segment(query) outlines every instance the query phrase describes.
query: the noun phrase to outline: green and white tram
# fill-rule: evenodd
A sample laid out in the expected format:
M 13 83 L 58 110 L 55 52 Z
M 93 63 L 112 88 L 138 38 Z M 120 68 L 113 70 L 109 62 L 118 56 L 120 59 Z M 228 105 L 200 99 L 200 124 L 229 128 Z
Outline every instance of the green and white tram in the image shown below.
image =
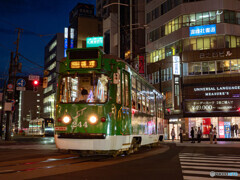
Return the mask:
M 65 150 L 73 150 L 90 151 L 110 153 L 117 153 L 122 151 L 131 152 L 140 146 L 160 142 L 163 138 L 163 134 L 159 134 L 161 128 L 160 123 L 163 113 L 163 96 L 141 76 L 125 62 L 112 56 L 104 54 L 99 48 L 88 48 L 86 49 L 69 49 L 67 52 L 67 58 L 60 63 L 60 75 L 58 85 L 57 97 L 55 129 L 55 140 L 57 148 Z

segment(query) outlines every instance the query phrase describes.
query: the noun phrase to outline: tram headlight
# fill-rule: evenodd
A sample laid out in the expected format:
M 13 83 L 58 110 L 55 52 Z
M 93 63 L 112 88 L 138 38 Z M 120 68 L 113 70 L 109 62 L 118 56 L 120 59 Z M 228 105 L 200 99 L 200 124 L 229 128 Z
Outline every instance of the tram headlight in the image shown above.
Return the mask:
M 63 115 L 62 122 L 65 124 L 69 124 L 71 121 L 72 120 L 70 116 L 69 115 L 65 115 L 64 117 Z
M 93 115 L 89 117 L 89 122 L 92 124 L 96 124 L 98 120 L 98 118 L 94 115 Z

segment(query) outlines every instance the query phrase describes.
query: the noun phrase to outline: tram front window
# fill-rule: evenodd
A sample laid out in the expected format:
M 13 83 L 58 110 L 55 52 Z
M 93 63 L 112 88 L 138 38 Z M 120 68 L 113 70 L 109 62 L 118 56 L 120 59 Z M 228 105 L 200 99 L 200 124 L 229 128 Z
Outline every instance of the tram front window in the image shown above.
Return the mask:
M 75 76 L 64 76 L 61 81 L 60 94 L 60 102 L 65 103 L 71 103 L 75 102 L 76 103 L 104 103 L 107 101 L 108 93 L 108 76 L 107 76 L 103 74 L 79 74 Z

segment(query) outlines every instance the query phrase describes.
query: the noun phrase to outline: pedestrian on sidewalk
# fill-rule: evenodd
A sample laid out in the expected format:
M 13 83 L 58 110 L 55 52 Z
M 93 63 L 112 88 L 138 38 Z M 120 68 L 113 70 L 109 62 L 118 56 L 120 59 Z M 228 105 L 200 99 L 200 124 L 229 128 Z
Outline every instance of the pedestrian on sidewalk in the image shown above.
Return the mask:
M 183 130 L 184 129 L 180 128 L 180 134 L 179 132 L 180 139 L 180 143 L 183 143 Z
M 198 143 L 202 142 L 201 141 L 202 132 L 199 126 L 198 128 L 197 135 Z
M 217 140 L 216 136 L 217 134 L 216 127 L 214 127 L 213 132 L 213 138 L 214 136 L 213 140 L 216 142 L 213 144 L 217 144 Z
M 173 127 L 171 133 L 172 139 L 172 143 L 174 141 L 175 137 L 175 131 Z
M 194 136 L 194 130 L 192 126 L 191 132 L 192 142 L 190 143 L 195 143 Z

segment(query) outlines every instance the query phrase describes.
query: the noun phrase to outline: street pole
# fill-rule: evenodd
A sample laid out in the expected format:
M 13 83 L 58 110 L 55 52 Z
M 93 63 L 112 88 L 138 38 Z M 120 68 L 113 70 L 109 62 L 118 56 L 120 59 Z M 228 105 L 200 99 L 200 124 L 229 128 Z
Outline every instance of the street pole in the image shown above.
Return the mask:
M 132 44 L 133 46 L 132 40 L 133 36 L 132 31 L 132 0 L 130 0 L 130 8 L 129 6 L 130 10 L 130 63 L 132 67 L 133 65 L 133 49 Z
M 2 132 L 3 126 L 3 120 L 5 112 L 4 109 L 5 98 L 6 90 L 5 92 L 6 88 L 6 78 L 4 81 L 3 91 L 2 98 L 2 105 L 1 114 L 0 129 L 0 137 L 2 140 L 3 132 L 2 134 L 3 130 Z
M 120 59 L 120 29 L 121 31 L 120 26 L 120 0 L 118 0 L 118 16 L 117 14 L 118 22 L 118 35 L 117 40 L 118 38 L 117 42 L 118 40 L 118 56 Z
M 15 92 L 16 80 L 16 76 L 18 64 L 18 54 L 19 44 L 20 34 L 22 29 L 18 28 L 17 27 L 18 33 L 18 35 L 16 43 L 16 50 L 15 57 L 13 57 L 15 53 L 11 52 L 11 60 L 9 70 L 9 77 L 8 84 L 12 84 L 13 86 L 13 91 L 7 91 L 7 102 L 11 102 L 13 98 L 14 100 L 15 98 Z M 13 116 L 14 111 L 10 110 L 7 111 L 6 128 L 5 141 L 10 141 L 11 139 L 12 126 Z

